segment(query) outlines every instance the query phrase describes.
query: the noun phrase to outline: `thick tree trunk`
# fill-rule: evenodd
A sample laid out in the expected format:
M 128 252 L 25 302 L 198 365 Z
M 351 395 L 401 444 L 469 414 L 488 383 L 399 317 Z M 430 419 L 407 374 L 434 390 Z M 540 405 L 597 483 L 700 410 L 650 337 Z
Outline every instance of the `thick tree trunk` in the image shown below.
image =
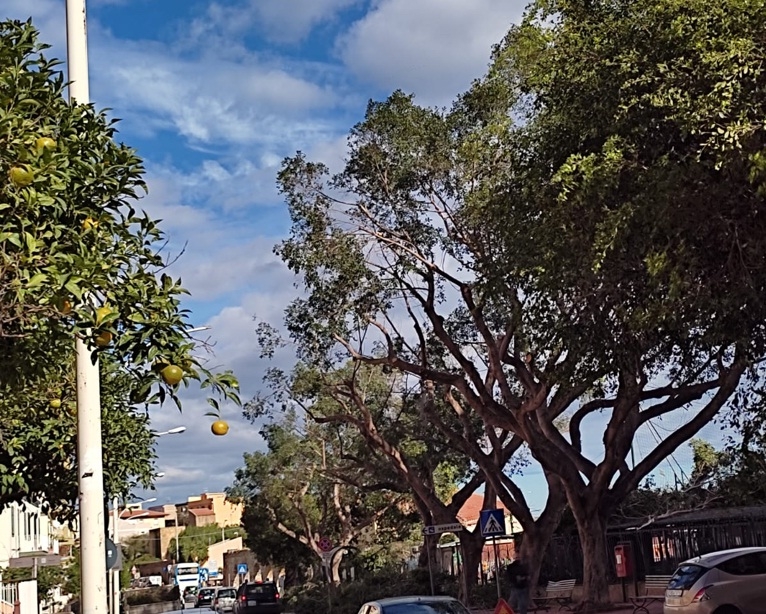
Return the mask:
M 583 554 L 583 595 L 580 609 L 588 611 L 602 607 L 610 603 L 608 576 L 609 569 L 606 536 L 606 525 L 605 516 L 598 512 L 588 512 L 584 510 L 573 511 L 577 525 L 579 537 Z
M 459 536 L 461 548 L 462 568 L 459 596 L 463 602 L 467 605 L 470 600 L 470 596 L 472 589 L 476 584 L 478 580 L 478 576 L 484 542 L 484 537 L 482 536 L 478 527 L 476 527 L 473 532 L 465 531 L 460 532 Z
M 531 531 L 525 531 L 519 551 L 517 555 L 525 564 L 530 574 L 530 595 L 534 595 L 537 585 L 543 560 L 549 543 L 555 527 L 552 529 L 545 527 L 547 531 L 543 532 L 538 527 Z M 503 592 L 507 595 L 509 593 L 510 587 L 503 587 Z
M 344 551 L 338 551 L 333 558 L 332 563 L 331 571 L 331 575 L 332 583 L 335 585 L 339 585 L 341 580 L 340 575 L 340 569 L 341 565 L 344 555 Z

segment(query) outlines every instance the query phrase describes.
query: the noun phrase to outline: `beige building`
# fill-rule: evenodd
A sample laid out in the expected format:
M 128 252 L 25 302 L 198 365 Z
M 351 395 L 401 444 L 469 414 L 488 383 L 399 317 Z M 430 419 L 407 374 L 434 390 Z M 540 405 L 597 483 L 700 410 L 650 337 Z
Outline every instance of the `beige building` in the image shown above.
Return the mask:
M 165 526 L 166 522 L 166 516 L 163 512 L 150 509 L 144 509 L 132 507 L 120 511 L 117 526 L 117 530 L 116 534 L 118 541 L 123 541 L 131 537 L 148 534 L 154 530 Z M 109 524 L 110 530 L 112 530 L 113 518 L 112 513 L 109 516 Z
M 225 555 L 231 552 L 243 550 L 243 541 L 242 537 L 237 537 L 212 544 L 208 548 L 208 559 L 201 565 L 209 570 L 211 580 L 219 581 L 223 581 L 224 577 L 224 563 Z
M 178 524 L 186 526 L 205 526 L 215 524 L 221 527 L 234 526 L 239 526 L 241 522 L 243 504 L 235 504 L 227 501 L 225 493 L 203 493 L 202 495 L 189 497 L 186 503 L 176 505 L 176 515 Z

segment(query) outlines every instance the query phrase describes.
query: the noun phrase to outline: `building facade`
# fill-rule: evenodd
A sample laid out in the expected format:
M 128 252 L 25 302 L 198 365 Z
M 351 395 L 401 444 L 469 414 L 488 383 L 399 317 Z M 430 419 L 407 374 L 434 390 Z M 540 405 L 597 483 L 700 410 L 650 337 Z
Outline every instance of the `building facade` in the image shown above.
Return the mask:
M 56 533 L 59 527 L 48 518 L 39 507 L 28 503 L 13 503 L 0 511 L 0 568 L 17 567 L 31 567 L 36 564 L 47 565 L 60 563 L 59 544 Z M 16 602 L 21 599 L 17 585 L 9 583 L 4 584 L 0 577 L 0 614 L 13 614 Z
M 242 504 L 236 504 L 227 500 L 225 493 L 204 493 L 198 496 L 189 497 L 186 503 L 176 504 L 176 511 L 177 523 L 184 526 L 205 526 L 216 524 L 220 527 L 240 526 L 243 508 Z

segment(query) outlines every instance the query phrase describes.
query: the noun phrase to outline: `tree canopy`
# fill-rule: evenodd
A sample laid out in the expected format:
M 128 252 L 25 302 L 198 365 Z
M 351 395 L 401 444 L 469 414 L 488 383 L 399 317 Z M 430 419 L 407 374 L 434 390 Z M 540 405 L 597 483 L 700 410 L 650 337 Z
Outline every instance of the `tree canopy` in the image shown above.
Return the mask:
M 489 483 L 519 520 L 531 516 L 523 497 L 464 428 L 457 428 L 439 416 L 438 407 L 450 407 L 461 425 L 478 418 L 488 433 L 507 433 L 522 440 L 547 476 L 551 494 L 563 491 L 576 520 L 585 556 L 585 600 L 599 602 L 607 600 L 604 524 L 616 507 L 659 463 L 728 406 L 734 412 L 760 411 L 760 364 L 764 356 L 763 180 L 759 163 L 764 148 L 762 38 L 766 9 L 755 0 L 539 1 L 496 49 L 489 71 L 447 111 L 422 108 L 401 92 L 369 105 L 365 119 L 350 132 L 344 170 L 335 175 L 300 153 L 285 161 L 279 180 L 292 216 L 291 237 L 276 250 L 301 279 L 306 294 L 292 303 L 285 320 L 303 360 L 325 370 L 348 359 L 405 373 L 420 380 L 421 411 L 483 470 Z M 634 435 L 643 426 L 674 411 L 687 415 L 684 424 L 631 466 L 628 459 Z M 583 431 L 599 428 L 604 452 L 591 459 L 583 447 Z M 558 430 L 562 419 L 568 418 L 568 432 Z
M 376 541 L 393 541 L 412 530 L 406 519 L 412 513 L 410 500 L 394 482 L 381 483 L 380 472 L 370 471 L 372 461 L 357 462 L 360 437 L 354 430 L 334 425 L 321 425 L 303 419 L 294 412 L 288 411 L 284 416 L 264 427 L 262 433 L 269 451 L 246 454 L 244 466 L 236 471 L 234 484 L 228 494 L 244 503 L 243 525 L 248 532 L 248 544 L 262 562 L 289 563 L 296 568 L 318 561 L 322 554 L 320 539 L 327 538 L 337 547 L 357 545 L 364 534 L 373 534 Z
M 135 207 L 145 188 L 142 162 L 131 148 L 118 142 L 115 122 L 89 105 L 71 104 L 65 98 L 66 84 L 55 60 L 48 59 L 31 22 L 0 21 L 0 417 L 0 495 L 2 502 L 32 497 L 40 498 L 55 509 L 72 502 L 70 485 L 49 478 L 69 462 L 74 433 L 65 409 L 74 397 L 73 360 L 75 336 L 84 336 L 95 356 L 100 355 L 108 365 L 102 372 L 106 391 L 104 400 L 106 433 L 107 457 L 108 487 L 113 493 L 125 491 L 130 480 L 150 481 L 151 441 L 146 422 L 128 408 L 133 405 L 150 405 L 171 398 L 180 406 L 176 391 L 194 381 L 211 390 L 214 404 L 222 397 L 238 403 L 236 379 L 229 373 L 214 373 L 191 351 L 199 345 L 189 331 L 188 313 L 179 302 L 185 291 L 180 281 L 167 275 L 166 241 L 156 221 Z M 136 458 L 130 459 L 118 438 L 131 435 Z M 39 477 L 14 472 L 20 468 L 29 469 L 33 461 Z M 170 378 L 164 367 L 174 368 Z

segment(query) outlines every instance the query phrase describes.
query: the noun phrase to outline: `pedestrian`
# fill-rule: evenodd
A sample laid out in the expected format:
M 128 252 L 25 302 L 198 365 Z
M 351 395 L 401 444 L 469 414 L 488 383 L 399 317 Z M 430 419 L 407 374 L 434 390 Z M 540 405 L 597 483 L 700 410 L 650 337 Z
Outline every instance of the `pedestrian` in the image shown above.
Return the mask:
M 529 603 L 529 571 L 521 558 L 516 558 L 506 569 L 505 577 L 510 587 L 509 603 L 515 614 L 527 614 Z

